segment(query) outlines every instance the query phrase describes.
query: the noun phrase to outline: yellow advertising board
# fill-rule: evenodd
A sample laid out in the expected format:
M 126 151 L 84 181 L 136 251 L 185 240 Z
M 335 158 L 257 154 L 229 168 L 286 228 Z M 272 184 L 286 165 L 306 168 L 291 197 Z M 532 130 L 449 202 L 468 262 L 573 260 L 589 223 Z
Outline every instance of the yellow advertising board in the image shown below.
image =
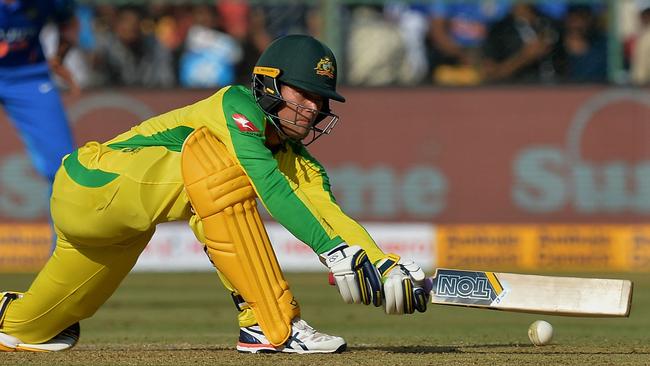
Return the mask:
M 51 227 L 47 224 L 0 224 L 0 272 L 34 272 L 39 270 L 45 263 L 49 257 L 52 240 L 51 237 Z
M 650 271 L 650 225 L 441 225 L 436 227 L 436 264 L 441 267 L 489 269 L 558 270 L 577 271 L 584 270 L 597 271 L 607 270 L 622 271 Z
M 431 258 L 421 260 L 433 266 L 470 269 L 552 271 L 650 271 L 650 225 L 581 225 L 529 224 L 521 225 L 492 224 L 434 226 L 435 236 L 432 245 Z M 0 224 L 0 272 L 36 272 L 43 266 L 50 254 L 51 230 L 49 224 Z

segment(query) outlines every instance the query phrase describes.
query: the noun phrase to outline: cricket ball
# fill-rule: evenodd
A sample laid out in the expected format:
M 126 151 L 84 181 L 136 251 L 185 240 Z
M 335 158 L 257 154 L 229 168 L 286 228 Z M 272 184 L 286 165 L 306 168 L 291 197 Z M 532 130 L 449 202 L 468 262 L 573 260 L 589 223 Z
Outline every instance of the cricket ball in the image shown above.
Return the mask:
M 534 345 L 538 346 L 542 346 L 548 344 L 551 340 L 553 336 L 553 328 L 551 324 L 545 321 L 541 320 L 537 320 L 530 325 L 528 329 L 528 336 L 530 340 Z

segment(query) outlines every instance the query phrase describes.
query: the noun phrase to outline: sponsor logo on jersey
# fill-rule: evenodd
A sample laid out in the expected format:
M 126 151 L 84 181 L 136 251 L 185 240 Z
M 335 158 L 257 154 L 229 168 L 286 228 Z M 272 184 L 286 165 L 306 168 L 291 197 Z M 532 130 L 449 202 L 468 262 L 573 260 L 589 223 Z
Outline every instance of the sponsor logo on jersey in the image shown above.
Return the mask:
M 247 117 L 241 114 L 234 114 L 233 113 L 232 118 L 241 132 L 259 132 L 259 130 L 252 122 L 247 119 Z
M 41 94 L 45 94 L 53 90 L 53 85 L 49 82 L 43 82 L 45 83 L 41 83 L 38 87 L 38 89 Z
M 334 78 L 335 69 L 333 64 L 329 57 L 324 57 L 319 60 L 319 61 L 314 69 L 318 75 L 326 76 L 332 79 Z

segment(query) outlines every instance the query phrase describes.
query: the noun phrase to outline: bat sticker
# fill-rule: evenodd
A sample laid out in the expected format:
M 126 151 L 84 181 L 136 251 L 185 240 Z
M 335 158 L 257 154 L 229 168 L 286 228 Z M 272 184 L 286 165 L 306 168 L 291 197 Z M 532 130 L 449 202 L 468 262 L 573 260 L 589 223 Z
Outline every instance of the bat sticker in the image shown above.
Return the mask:
M 439 269 L 433 279 L 433 290 L 436 298 L 440 301 L 464 304 L 481 305 L 488 306 L 500 302 L 507 294 L 507 290 L 493 272 L 471 271 L 467 271 L 444 269 Z

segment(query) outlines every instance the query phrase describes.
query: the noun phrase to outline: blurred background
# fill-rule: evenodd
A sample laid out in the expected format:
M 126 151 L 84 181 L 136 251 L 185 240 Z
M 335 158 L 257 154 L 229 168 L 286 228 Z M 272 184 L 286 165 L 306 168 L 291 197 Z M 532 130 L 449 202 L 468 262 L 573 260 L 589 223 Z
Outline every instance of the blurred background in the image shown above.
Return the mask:
M 263 49 L 276 37 L 293 33 L 311 34 L 331 46 L 338 58 L 340 90 L 348 102 L 332 106 L 342 119 L 333 133 L 309 147 L 329 171 L 336 198 L 347 213 L 361 221 L 384 249 L 417 258 L 428 270 L 436 266 L 527 271 L 650 271 L 650 76 L 650 1 L 629 0 L 555 1 L 479 0 L 380 1 L 362 0 L 299 1 L 193 0 L 132 1 L 84 0 L 78 3 L 75 21 L 59 35 L 57 26 L 46 27 L 41 34 L 46 53 L 53 54 L 60 35 L 73 45 L 64 60 L 82 93 L 67 93 L 61 82 L 65 106 L 77 146 L 91 140 L 104 141 L 149 117 L 197 101 L 232 83 L 249 84 L 252 67 Z M 0 272 L 36 272 L 49 256 L 50 228 L 48 223 L 47 184 L 35 172 L 20 140 L 4 112 L 0 116 Z M 162 225 L 136 266 L 137 270 L 211 270 L 211 265 L 184 223 Z M 322 267 L 309 249 L 268 218 L 270 235 L 281 262 L 287 270 L 310 271 Z
M 77 18 L 66 36 L 75 46 L 64 62 L 74 69 L 74 77 L 83 88 L 118 86 L 162 88 L 193 87 L 217 87 L 233 83 L 248 83 L 252 66 L 261 52 L 274 38 L 291 33 L 311 34 L 332 46 L 340 60 L 343 86 L 471 86 L 501 83 L 555 84 L 574 83 L 597 83 L 643 85 L 649 82 L 647 34 L 650 23 L 650 0 L 565 0 L 543 1 L 491 0 L 484 1 L 462 0 L 395 1 L 349 0 L 325 1 L 292 0 L 258 1 L 234 0 L 164 0 L 155 2 L 136 0 L 81 0 L 76 11 Z M 56 47 L 56 27 L 48 27 L 41 36 L 50 54 Z

